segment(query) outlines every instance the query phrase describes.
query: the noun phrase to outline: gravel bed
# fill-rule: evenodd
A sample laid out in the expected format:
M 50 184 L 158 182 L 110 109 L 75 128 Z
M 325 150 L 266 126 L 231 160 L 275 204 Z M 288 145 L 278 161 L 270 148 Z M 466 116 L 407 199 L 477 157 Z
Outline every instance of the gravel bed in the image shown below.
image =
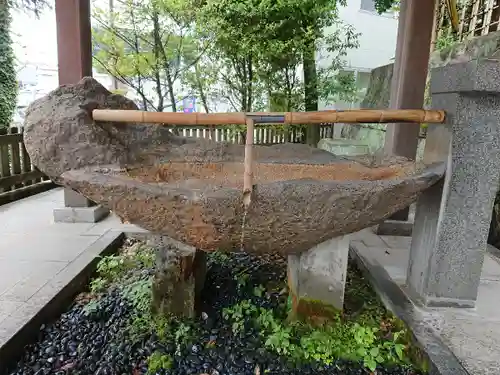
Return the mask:
M 119 257 L 110 257 L 100 269 L 101 275 L 92 282 L 92 293 L 84 293 L 78 297 L 72 307 L 57 320 L 40 328 L 36 343 L 27 345 L 11 375 L 81 374 L 112 375 L 164 374 L 169 375 L 260 375 L 339 374 L 413 375 L 420 374 L 408 359 L 415 350 L 409 347 L 403 338 L 396 339 L 393 332 L 401 331 L 398 321 L 386 312 L 357 269 L 350 265 L 344 315 L 328 329 L 288 323 L 289 301 L 286 286 L 286 261 L 279 256 L 254 256 L 242 253 L 220 254 L 209 254 L 207 277 L 198 315 L 194 320 L 184 320 L 154 318 L 148 311 L 150 284 L 154 263 L 142 244 L 128 240 L 121 257 L 126 256 L 135 259 L 124 272 Z M 334 336 L 336 331 L 350 337 L 348 327 L 359 330 L 365 327 L 377 327 L 378 346 L 382 349 L 384 341 L 394 350 L 394 342 L 403 342 L 398 348 L 404 350 L 404 359 L 377 365 L 376 370 L 368 370 L 366 360 L 345 356 L 341 348 L 351 345 L 347 338 Z M 332 357 L 331 351 L 339 347 L 341 359 Z M 135 256 L 145 250 L 138 262 Z M 323 352 L 317 348 L 325 346 Z

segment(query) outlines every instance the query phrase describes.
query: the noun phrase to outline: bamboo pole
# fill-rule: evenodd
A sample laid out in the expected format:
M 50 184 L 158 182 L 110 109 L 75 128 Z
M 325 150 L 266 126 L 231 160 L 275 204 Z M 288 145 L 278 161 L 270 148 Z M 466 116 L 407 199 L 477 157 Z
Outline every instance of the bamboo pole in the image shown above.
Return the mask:
M 254 119 L 248 118 L 246 123 L 247 127 L 246 132 L 245 153 L 244 158 L 244 169 L 243 192 L 243 202 L 246 208 L 250 205 L 251 199 L 252 190 L 253 182 L 253 155 L 254 133 Z
M 443 123 L 445 119 L 445 115 L 444 111 L 419 110 L 348 110 L 344 111 L 329 111 L 307 112 L 290 112 L 285 114 L 285 123 L 291 124 L 324 123 L 398 123 L 402 122 L 421 123 Z
M 150 112 L 134 110 L 112 110 L 94 109 L 91 116 L 97 121 L 140 123 L 151 123 L 167 125 L 223 125 L 227 124 L 246 125 L 248 117 L 253 117 L 254 123 L 316 124 L 321 123 L 399 123 L 403 122 L 418 123 L 443 123 L 445 119 L 445 112 L 436 110 L 411 109 L 405 110 L 358 110 L 301 112 L 267 113 L 263 112 L 255 113 L 183 113 L 161 112 Z

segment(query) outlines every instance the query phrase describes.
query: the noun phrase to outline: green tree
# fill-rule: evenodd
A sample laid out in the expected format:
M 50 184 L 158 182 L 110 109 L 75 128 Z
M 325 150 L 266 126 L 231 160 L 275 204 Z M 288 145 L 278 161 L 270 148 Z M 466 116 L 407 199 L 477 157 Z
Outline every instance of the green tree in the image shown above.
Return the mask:
M 381 14 L 388 11 L 392 9 L 398 11 L 400 6 L 400 0 L 374 0 L 375 4 L 375 8 L 379 14 Z
M 345 5 L 345 0 L 288 0 L 279 2 L 244 0 L 221 0 L 216 2 L 199 0 L 191 0 L 191 7 L 197 9 L 197 24 L 199 32 L 206 38 L 211 39 L 220 59 L 232 74 L 224 76 L 223 82 L 228 86 L 227 92 L 233 91 L 239 93 L 236 107 L 243 111 L 253 110 L 255 102 L 265 96 L 281 97 L 280 101 L 288 108 L 297 108 L 296 93 L 302 90 L 303 96 L 302 108 L 309 111 L 318 109 L 318 100 L 320 96 L 319 79 L 330 79 L 330 85 L 321 85 L 321 92 L 332 91 L 335 86 L 332 81 L 337 78 L 333 73 L 341 64 L 340 59 L 347 49 L 356 47 L 356 36 L 351 29 L 341 29 L 330 39 L 325 36 L 325 29 L 341 24 L 337 13 L 337 5 Z M 332 66 L 319 72 L 316 63 L 316 54 L 321 45 L 331 54 L 340 47 Z M 308 142 L 315 145 L 319 139 L 319 126 L 309 126 Z M 300 65 L 303 71 L 301 79 L 297 79 L 297 69 Z
M 0 0 L 0 128 L 4 129 L 9 127 L 16 107 L 17 91 L 17 83 L 14 59 L 14 54 L 12 46 L 12 41 L 10 33 L 11 16 L 10 15 L 10 4 L 5 0 Z
M 183 19 L 176 16 L 176 2 L 167 0 L 151 0 L 147 1 L 129 0 L 122 0 L 117 2 L 112 22 L 106 9 L 96 8 L 93 15 L 96 25 L 93 31 L 93 41 L 97 51 L 93 56 L 98 70 L 109 74 L 133 89 L 140 99 L 144 109 L 159 111 L 169 110 L 175 112 L 179 109 L 179 97 L 177 92 L 180 88 L 183 75 L 196 65 L 204 52 L 203 48 L 195 39 L 189 24 Z
M 15 65 L 15 57 L 12 44 L 11 32 L 10 28 L 11 24 L 11 10 L 21 10 L 34 12 L 37 15 L 48 3 L 44 0 L 0 0 L 0 128 L 8 128 L 12 120 L 16 108 L 17 102 L 18 85 L 17 81 Z
M 21 10 L 33 12 L 38 15 L 41 10 L 45 9 L 49 5 L 47 1 L 48 0 L 5 0 L 10 8 L 13 9 L 21 9 Z

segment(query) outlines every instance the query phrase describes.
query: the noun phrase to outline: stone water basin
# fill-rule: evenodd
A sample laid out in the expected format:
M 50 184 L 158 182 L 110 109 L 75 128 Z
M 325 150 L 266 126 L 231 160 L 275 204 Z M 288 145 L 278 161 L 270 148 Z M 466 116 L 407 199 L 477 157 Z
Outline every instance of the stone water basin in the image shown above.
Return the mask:
M 92 108 L 137 110 L 136 104 L 124 96 L 113 94 L 93 78 L 87 77 L 73 85 L 64 85 L 31 103 L 26 112 L 23 137 L 26 148 L 34 165 L 58 184 L 79 192 L 93 201 L 109 208 L 119 216 L 156 234 L 167 236 L 206 251 L 223 250 L 234 251 L 242 246 L 246 252 L 291 254 L 303 252 L 324 241 L 374 225 L 415 201 L 418 194 L 439 180 L 444 172 L 444 164 L 417 168 L 412 162 L 398 160 L 384 161 L 373 167 L 304 144 L 254 145 L 254 187 L 249 208 L 245 211 L 242 192 L 245 146 L 203 139 L 181 137 L 175 134 L 175 126 L 114 122 L 96 122 L 92 117 Z
M 355 162 L 341 162 L 324 165 L 312 164 L 255 163 L 252 201 L 246 215 L 242 196 L 244 164 L 239 162 L 194 163 L 180 162 L 170 162 L 149 166 L 133 165 L 123 168 L 111 166 L 68 171 L 62 175 L 63 180 L 89 198 L 108 207 L 119 216 L 152 232 L 165 235 L 205 251 L 224 250 L 230 251 L 242 247 L 244 251 L 256 253 L 275 253 L 288 254 L 306 251 L 315 245 L 334 237 L 353 232 L 372 226 L 415 201 L 419 193 L 434 183 L 443 175 L 443 165 L 436 165 L 417 171 L 412 163 L 370 168 Z

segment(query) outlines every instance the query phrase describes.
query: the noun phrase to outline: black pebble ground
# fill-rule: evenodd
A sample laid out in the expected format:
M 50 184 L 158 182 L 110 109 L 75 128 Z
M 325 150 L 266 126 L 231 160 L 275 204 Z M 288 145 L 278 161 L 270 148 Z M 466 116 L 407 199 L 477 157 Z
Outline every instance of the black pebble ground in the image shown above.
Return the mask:
M 202 317 L 198 318 L 200 327 L 196 339 L 185 345 L 179 354 L 174 345 L 164 344 L 153 334 L 139 342 L 132 343 L 125 333 L 131 309 L 116 290 L 109 290 L 93 314 L 85 314 L 81 304 L 76 303 L 56 321 L 40 328 L 38 341 L 26 347 L 11 375 L 46 375 L 50 374 L 93 375 L 138 375 L 147 373 L 147 358 L 154 352 L 169 354 L 174 361 L 171 370 L 162 370 L 156 374 L 175 375 L 248 375 L 307 375 L 311 374 L 346 375 L 365 375 L 371 373 L 360 364 L 340 360 L 328 366 L 314 364 L 295 366 L 286 359 L 266 349 L 261 338 L 254 328 L 248 327 L 239 335 L 233 335 L 230 324 L 221 317 L 222 309 L 243 300 L 250 299 L 256 305 L 268 308 L 276 308 L 286 302 L 287 296 L 278 291 L 268 296 L 256 297 L 252 291 L 254 285 L 284 284 L 286 269 L 284 260 L 279 257 L 258 257 L 241 253 L 234 253 L 224 262 L 210 262 L 205 286 L 202 295 Z M 402 368 L 378 368 L 376 375 L 416 375 L 416 371 Z M 238 285 L 235 275 L 243 272 L 249 275 L 248 288 Z M 203 344 L 209 341 L 214 342 L 214 346 L 210 348 Z

